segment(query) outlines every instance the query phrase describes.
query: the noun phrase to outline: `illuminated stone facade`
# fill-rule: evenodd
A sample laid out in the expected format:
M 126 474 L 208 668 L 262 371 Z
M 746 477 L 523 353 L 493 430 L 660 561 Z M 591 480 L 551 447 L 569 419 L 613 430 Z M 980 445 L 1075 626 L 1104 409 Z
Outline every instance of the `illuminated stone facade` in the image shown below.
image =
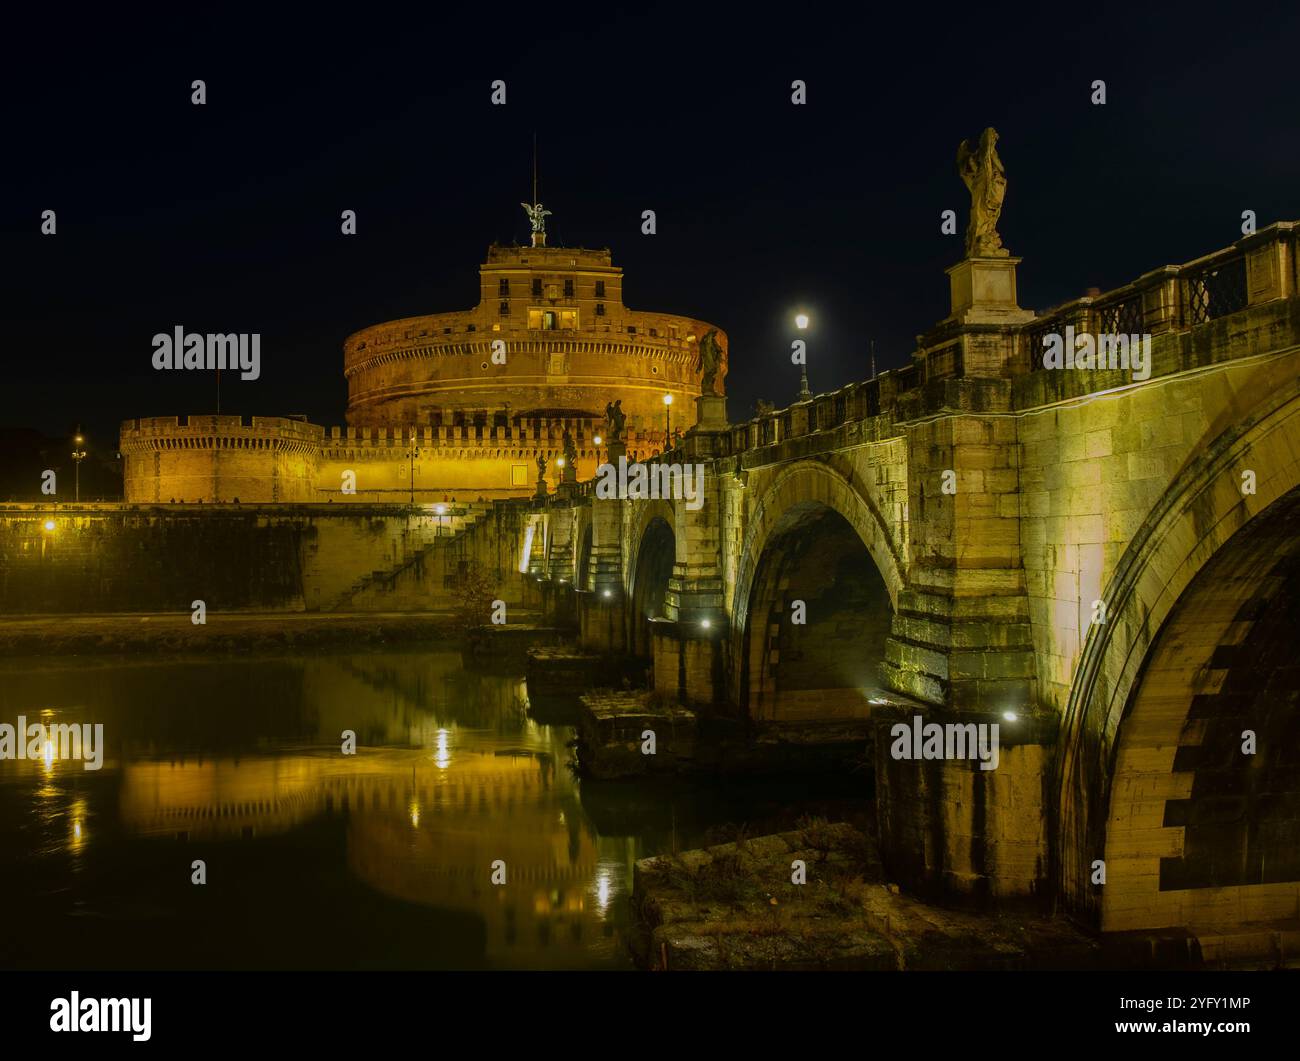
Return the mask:
M 622 269 L 613 266 L 609 250 L 492 246 L 481 269 L 481 299 L 476 309 L 381 323 L 352 334 L 344 344 L 348 426 L 325 428 L 294 419 L 227 416 L 126 420 L 121 432 L 126 501 L 137 503 L 356 501 L 371 503 L 531 496 L 537 489 L 540 457 L 551 489 L 560 480 L 566 430 L 574 440 L 577 478 L 590 479 L 603 456 L 606 405 L 621 401 L 628 454 L 648 456 L 663 449 L 670 422 L 674 437 L 695 425 L 703 371 L 699 348 L 710 332 L 725 354 L 717 389 L 725 372 L 726 333 L 695 319 L 628 310 L 622 300 Z
M 239 416 L 191 416 L 183 426 L 175 416 L 125 421 L 120 432 L 120 448 L 124 464 L 124 497 L 129 502 L 144 503 L 240 501 L 314 501 L 323 429 L 300 420 L 257 416 L 246 422 Z
M 674 397 L 673 420 L 684 430 L 695 423 L 695 397 L 700 394 L 699 343 L 713 326 L 689 318 L 628 310 L 622 302 L 622 270 L 613 266 L 609 250 L 492 246 L 480 271 L 480 303 L 472 310 L 405 319 L 372 326 L 350 336 L 345 343 L 345 373 L 349 389 L 347 423 L 358 426 L 400 426 L 503 425 L 513 417 L 560 415 L 602 417 L 606 404 L 619 398 L 630 425 L 653 432 L 664 429 L 664 394 Z

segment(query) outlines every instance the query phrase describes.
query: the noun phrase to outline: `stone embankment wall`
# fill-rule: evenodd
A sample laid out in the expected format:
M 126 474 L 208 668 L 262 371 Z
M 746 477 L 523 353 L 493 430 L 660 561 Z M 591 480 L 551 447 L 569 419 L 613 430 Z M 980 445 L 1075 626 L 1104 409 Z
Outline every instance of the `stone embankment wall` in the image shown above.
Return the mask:
M 513 550 L 520 516 L 511 505 L 449 506 L 441 515 L 423 508 L 413 514 L 395 506 L 144 506 L 99 504 L 78 506 L 0 505 L 0 614 L 188 611 L 198 599 L 211 611 L 389 610 L 402 612 L 455 608 L 458 583 L 470 564 L 478 564 L 499 598 L 515 604 L 522 600 L 523 582 Z

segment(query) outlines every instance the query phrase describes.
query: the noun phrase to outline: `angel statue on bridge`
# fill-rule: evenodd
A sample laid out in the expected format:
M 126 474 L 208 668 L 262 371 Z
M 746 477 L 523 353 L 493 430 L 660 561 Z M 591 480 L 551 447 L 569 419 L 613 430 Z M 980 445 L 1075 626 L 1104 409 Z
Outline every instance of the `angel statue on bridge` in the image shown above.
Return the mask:
M 618 442 L 622 440 L 627 415 L 621 409 L 621 398 L 612 403 L 607 403 L 605 413 L 608 426 L 608 441 L 613 442 Z
M 725 349 L 718 339 L 719 333 L 717 329 L 709 329 L 699 341 L 695 370 L 701 373 L 701 393 L 705 395 L 721 395 L 720 376 L 725 376 L 727 369 L 727 357 Z
M 957 168 L 971 195 L 971 213 L 966 238 L 966 257 L 1006 257 L 1009 253 L 1003 246 L 996 228 L 1001 211 L 1007 183 L 1004 167 L 996 151 L 997 132 L 989 126 L 981 135 L 977 149 L 972 151 L 968 142 L 964 140 L 958 148 Z

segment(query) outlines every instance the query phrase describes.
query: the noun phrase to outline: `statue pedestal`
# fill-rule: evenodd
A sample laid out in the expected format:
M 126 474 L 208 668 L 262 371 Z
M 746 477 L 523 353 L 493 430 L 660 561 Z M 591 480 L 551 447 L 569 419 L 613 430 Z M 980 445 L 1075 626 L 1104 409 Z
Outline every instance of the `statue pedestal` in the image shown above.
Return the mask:
M 1017 306 L 1016 266 L 1023 259 L 1007 256 L 1003 257 L 972 257 L 964 260 L 946 270 L 950 279 L 951 315 L 949 319 L 965 323 L 1015 323 L 1033 318 L 1034 314 Z
M 726 430 L 729 426 L 726 413 L 726 397 L 722 396 L 709 394 L 696 397 L 697 411 L 697 422 L 694 430 L 701 431 L 719 431 Z
M 622 440 L 616 440 L 607 442 L 606 449 L 606 460 L 605 462 L 617 468 L 620 459 L 626 457 L 627 449 L 626 442 Z

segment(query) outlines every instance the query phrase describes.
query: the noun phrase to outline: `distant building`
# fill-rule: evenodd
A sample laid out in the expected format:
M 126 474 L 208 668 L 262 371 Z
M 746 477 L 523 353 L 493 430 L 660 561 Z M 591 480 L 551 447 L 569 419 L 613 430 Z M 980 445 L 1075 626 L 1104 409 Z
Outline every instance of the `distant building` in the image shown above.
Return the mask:
M 216 501 L 268 502 L 437 501 L 457 493 L 463 498 L 525 496 L 536 490 L 539 455 L 546 460 L 546 478 L 553 486 L 566 428 L 576 443 L 578 478 L 591 478 L 604 453 L 594 440 L 605 433 L 605 407 L 621 400 L 628 452 L 647 455 L 664 447 L 666 395 L 672 395 L 672 427 L 679 430 L 695 425 L 701 382 L 698 347 L 713 326 L 691 318 L 630 310 L 623 304 L 623 275 L 607 250 L 549 247 L 535 238 L 533 247 L 492 246 L 480 271 L 480 301 L 474 309 L 386 322 L 357 331 L 344 342 L 344 374 L 348 384 L 347 426 L 327 429 L 294 418 L 219 416 L 130 420 L 121 426 L 127 502 Z M 716 335 L 725 352 L 725 332 Z

